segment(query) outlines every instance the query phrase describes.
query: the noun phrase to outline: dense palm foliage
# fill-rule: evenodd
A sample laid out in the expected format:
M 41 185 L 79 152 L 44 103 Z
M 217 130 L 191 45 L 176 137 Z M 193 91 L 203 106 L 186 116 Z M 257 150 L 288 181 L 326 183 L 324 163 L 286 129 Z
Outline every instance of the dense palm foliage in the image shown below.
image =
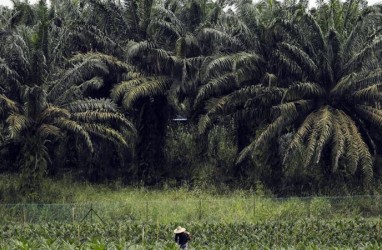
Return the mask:
M 291 75 L 277 83 L 274 96 L 279 104 L 273 105 L 270 111 L 272 115 L 272 121 L 253 143 L 243 152 L 242 157 L 253 149 L 267 143 L 272 137 L 280 136 L 287 131 L 292 137 L 284 143 L 286 148 L 281 152 L 284 163 L 304 171 L 307 167 L 311 168 L 318 167 L 329 173 L 338 173 L 345 178 L 358 172 L 362 173 L 365 182 L 370 183 L 373 173 L 373 158 L 376 152 L 374 139 L 370 136 L 367 126 L 380 126 L 379 108 L 380 104 L 379 95 L 380 67 L 378 61 L 378 55 L 381 49 L 380 36 L 376 31 L 380 28 L 373 22 L 380 19 L 379 15 L 372 13 L 358 19 L 352 25 L 344 24 L 345 27 L 351 26 L 353 29 L 337 31 L 333 23 L 326 35 L 311 14 L 303 13 L 290 22 L 291 34 L 279 44 L 278 55 L 282 63 L 280 68 Z M 344 10 L 349 6 L 343 5 Z
M 0 156 L 3 160 L 0 171 L 20 172 L 23 190 L 38 193 L 40 180 L 45 176 L 63 174 L 69 171 L 78 179 L 97 175 L 96 181 L 117 178 L 126 182 L 160 183 L 164 179 L 197 183 L 205 181 L 253 186 L 260 181 L 278 193 L 299 192 L 316 192 L 334 186 L 353 188 L 379 185 L 382 172 L 379 168 L 382 118 L 381 94 L 382 7 L 368 5 L 361 0 L 319 2 L 315 8 L 309 9 L 306 1 L 292 2 L 236 0 L 230 1 L 188 0 L 119 0 L 51 1 L 50 5 L 41 0 L 33 6 L 26 1 L 14 1 L 14 8 L 0 8 L 0 77 Z M 187 118 L 185 125 L 171 119 L 179 116 Z

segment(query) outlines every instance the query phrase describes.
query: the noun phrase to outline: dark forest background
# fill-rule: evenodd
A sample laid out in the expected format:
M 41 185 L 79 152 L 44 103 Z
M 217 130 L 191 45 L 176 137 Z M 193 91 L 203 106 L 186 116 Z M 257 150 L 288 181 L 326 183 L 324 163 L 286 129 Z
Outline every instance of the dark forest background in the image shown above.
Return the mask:
M 27 1 L 13 0 L 14 8 L 0 7 L 0 171 L 4 174 L 17 174 L 20 178 L 17 188 L 22 193 L 38 193 L 44 178 L 59 179 L 69 175 L 73 180 L 97 183 L 120 182 L 124 185 L 177 186 L 184 184 L 203 186 L 213 185 L 249 189 L 260 184 L 278 195 L 346 194 L 378 192 L 381 180 L 382 74 L 382 5 L 369 6 L 365 0 L 319 1 L 315 8 L 308 8 L 308 1 L 261 1 L 253 4 L 251 0 L 52 0 L 49 5 L 43 0 L 33 5 Z

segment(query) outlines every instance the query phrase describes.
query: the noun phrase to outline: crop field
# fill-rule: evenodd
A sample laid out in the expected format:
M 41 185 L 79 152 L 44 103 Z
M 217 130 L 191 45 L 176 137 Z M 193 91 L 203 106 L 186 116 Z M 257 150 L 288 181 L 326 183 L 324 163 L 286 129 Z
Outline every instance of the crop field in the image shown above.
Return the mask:
M 272 221 L 256 223 L 195 223 L 183 224 L 192 234 L 190 249 L 382 249 L 382 221 L 378 219 L 360 219 L 336 220 L 324 220 L 312 219 L 292 221 Z M 102 224 L 86 222 L 82 224 L 77 223 L 73 224 L 52 223 L 38 224 L 26 224 L 2 225 L 0 229 L 0 249 L 128 249 L 177 249 L 173 241 L 173 229 L 179 224 L 141 223 L 133 223 L 123 222 Z

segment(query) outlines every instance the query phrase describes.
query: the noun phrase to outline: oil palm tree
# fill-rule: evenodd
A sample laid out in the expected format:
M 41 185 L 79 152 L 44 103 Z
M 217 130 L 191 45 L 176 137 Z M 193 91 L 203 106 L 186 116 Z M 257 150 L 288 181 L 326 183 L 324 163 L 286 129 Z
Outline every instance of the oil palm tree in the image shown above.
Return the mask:
M 45 32 L 40 32 L 42 26 L 38 25 L 29 27 L 24 25 L 12 26 L 7 25 L 0 35 L 0 39 L 4 42 L 0 50 L 1 66 L 0 74 L 3 80 L 0 85 L 0 112 L 2 128 L 2 146 L 17 145 L 20 150 L 10 153 L 17 154 L 17 165 L 21 169 L 22 183 L 22 190 L 30 194 L 30 199 L 38 199 L 38 192 L 41 187 L 41 178 L 45 175 L 49 165 L 50 147 L 57 146 L 56 142 L 68 135 L 73 135 L 81 139 L 82 143 L 90 152 L 94 151 L 95 137 L 112 141 L 119 145 L 127 146 L 135 131 L 133 125 L 119 111 L 116 105 L 110 99 L 94 99 L 86 98 L 87 91 L 101 87 L 108 75 L 119 70 L 127 71 L 126 65 L 119 62 L 112 57 L 97 53 L 75 56 L 68 62 L 68 66 L 63 68 L 47 63 L 47 56 L 44 52 Z
M 210 18 L 206 6 L 208 1 L 167 1 L 163 3 L 151 1 L 143 1 L 139 4 L 135 1 L 125 1 L 137 10 L 136 15 L 129 15 L 130 19 L 140 24 L 134 27 L 137 32 L 137 40 L 130 42 L 127 47 L 127 62 L 134 66 L 134 70 L 127 75 L 126 79 L 116 86 L 112 92 L 112 98 L 123 105 L 128 111 L 137 114 L 136 124 L 141 136 L 137 146 L 138 166 L 138 175 L 145 179 L 160 176 L 162 172 L 160 165 L 164 163 L 163 147 L 169 113 L 173 109 L 179 108 L 180 112 L 187 110 L 187 106 L 182 108 L 177 100 L 181 93 L 185 96 L 186 92 L 198 85 L 198 71 L 206 57 L 215 52 L 215 46 L 212 46 L 214 40 L 219 47 L 226 37 L 228 43 L 234 39 L 215 28 L 215 24 L 207 22 Z M 220 38 L 220 42 L 216 41 Z
M 304 172 L 309 172 L 318 167 L 327 176 L 338 175 L 345 179 L 351 176 L 362 176 L 365 184 L 370 184 L 373 176 L 373 156 L 376 152 L 374 140 L 369 131 L 368 126 L 381 127 L 380 92 L 381 76 L 380 67 L 381 35 L 379 25 L 381 15 L 365 10 L 364 14 L 359 16 L 351 32 L 338 33 L 333 24 L 325 34 L 314 17 L 309 14 L 304 13 L 293 21 L 295 34 L 288 39 L 281 42 L 278 56 L 283 63 L 280 67 L 290 72 L 291 83 L 280 81 L 274 95 L 280 102 L 271 108 L 272 120 L 260 134 L 241 154 L 239 161 L 252 153 L 255 149 L 267 144 L 269 140 L 289 132 L 291 136 L 285 143 L 285 149 L 282 153 L 286 172 L 292 166 Z
M 258 112 L 254 112 L 258 105 L 259 100 L 255 100 L 259 95 L 264 95 L 267 90 L 266 88 L 259 88 L 260 85 L 265 87 L 272 88 L 277 79 L 279 68 L 277 62 L 278 43 L 284 38 L 279 29 L 283 29 L 287 22 L 288 15 L 291 15 L 289 10 L 279 3 L 273 3 L 273 1 L 262 1 L 258 4 L 254 4 L 248 0 L 237 1 L 236 8 L 236 12 L 226 18 L 225 26 L 240 42 L 242 46 L 233 51 L 218 54 L 213 56 L 205 66 L 203 74 L 203 84 L 198 88 L 198 92 L 195 99 L 195 108 L 200 105 L 207 106 L 207 111 L 201 118 L 199 122 L 199 129 L 201 133 L 212 123 L 214 119 L 218 119 L 222 115 L 229 115 L 235 117 L 239 120 L 244 119 L 245 124 L 259 116 Z M 270 105 L 274 103 L 271 98 L 266 98 L 263 96 L 261 100 L 268 101 Z
M 258 129 L 268 118 L 267 108 L 277 104 L 277 81 L 279 70 L 277 54 L 279 41 L 283 40 L 283 29 L 288 29 L 287 20 L 290 20 L 296 10 L 305 10 L 304 5 L 296 5 L 271 1 L 262 1 L 256 4 L 249 0 L 236 1 L 235 12 L 227 14 L 222 22 L 227 31 L 240 41 L 242 45 L 234 50 L 214 55 L 211 60 L 207 63 L 203 72 L 203 83 L 198 89 L 194 104 L 195 110 L 205 108 L 199 120 L 198 127 L 199 133 L 205 133 L 214 123 L 234 121 L 236 132 L 238 154 L 248 145 L 255 136 Z M 270 158 L 273 162 L 275 158 L 271 152 L 263 162 L 257 161 L 255 169 L 250 162 L 241 162 L 232 169 L 238 177 L 257 175 L 262 172 L 259 167 L 263 168 L 264 172 L 272 172 L 268 169 L 264 169 Z M 273 179 L 277 178 L 275 174 L 271 174 Z

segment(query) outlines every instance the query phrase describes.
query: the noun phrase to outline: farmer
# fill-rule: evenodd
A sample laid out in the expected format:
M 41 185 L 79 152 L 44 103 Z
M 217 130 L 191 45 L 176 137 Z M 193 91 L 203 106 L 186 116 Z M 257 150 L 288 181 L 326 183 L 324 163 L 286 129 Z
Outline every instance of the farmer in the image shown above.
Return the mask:
M 191 239 L 190 233 L 186 231 L 186 229 L 180 226 L 179 226 L 174 230 L 175 236 L 175 241 L 180 247 L 180 249 L 187 249 L 188 245 L 188 243 Z

